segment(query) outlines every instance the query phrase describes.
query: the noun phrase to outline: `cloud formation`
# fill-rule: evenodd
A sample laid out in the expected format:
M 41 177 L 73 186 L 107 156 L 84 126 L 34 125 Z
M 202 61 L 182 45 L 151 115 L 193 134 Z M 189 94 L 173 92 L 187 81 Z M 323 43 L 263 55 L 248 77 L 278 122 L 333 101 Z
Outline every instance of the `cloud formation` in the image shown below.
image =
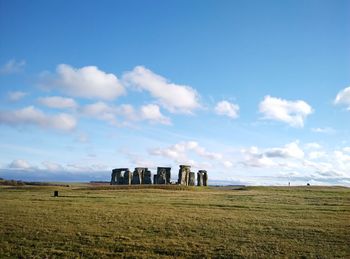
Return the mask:
M 167 117 L 162 114 L 158 105 L 153 104 L 149 104 L 141 106 L 140 109 L 135 109 L 131 104 L 125 104 L 117 106 L 110 105 L 106 103 L 102 102 L 97 102 L 92 104 L 86 105 L 80 108 L 80 110 L 83 115 L 97 119 L 106 121 L 113 125 L 119 126 L 122 123 L 118 123 L 118 118 L 123 117 L 124 119 L 123 124 L 129 124 L 129 122 L 143 121 L 147 121 L 151 123 L 157 123 L 161 124 L 170 125 L 172 121 Z
M 265 96 L 264 100 L 260 103 L 259 108 L 259 112 L 263 114 L 263 119 L 280 121 L 288 124 L 293 127 L 304 127 L 304 122 L 307 116 L 311 114 L 313 111 L 312 107 L 304 101 L 300 100 L 294 101 L 290 101 L 282 99 L 269 96 Z
M 290 158 L 301 159 L 304 157 L 304 153 L 302 149 L 299 146 L 299 142 L 297 141 L 286 144 L 284 147 L 271 148 L 266 150 L 264 153 L 267 157 L 271 157 Z
M 287 160 L 302 160 L 304 157 L 304 152 L 299 146 L 298 140 L 293 142 L 289 143 L 282 147 L 277 147 L 262 149 L 258 149 L 260 148 L 254 146 L 250 148 L 241 150 L 243 157 L 241 164 L 247 167 L 267 168 L 292 165 L 291 161 Z M 287 161 L 290 163 L 283 162 L 281 161 Z
M 234 119 L 238 117 L 239 110 L 239 106 L 237 104 L 231 103 L 227 101 L 223 100 L 223 101 L 218 102 L 215 108 L 215 112 L 219 115 L 222 115 L 230 117 L 232 119 Z
M 75 68 L 66 64 L 61 64 L 57 66 L 55 75 L 43 76 L 41 84 L 45 87 L 50 89 L 54 88 L 70 96 L 79 97 L 90 99 L 112 100 L 125 93 L 125 89 L 114 74 L 109 74 L 99 69 L 95 66 L 87 66 L 80 68 Z
M 13 102 L 19 101 L 20 100 L 28 94 L 28 93 L 21 91 L 10 91 L 12 92 L 8 92 L 8 100 L 9 100 Z
M 336 132 L 336 130 L 330 127 L 326 127 L 322 128 L 318 127 L 320 128 L 312 128 L 311 131 L 317 133 L 331 134 Z
M 347 106 L 347 110 L 350 110 L 350 87 L 347 87 L 339 92 L 336 97 L 334 101 L 334 104 L 339 105 L 343 105 Z
M 74 99 L 57 96 L 52 96 L 48 97 L 44 97 L 38 98 L 38 102 L 41 104 L 51 108 L 63 109 L 68 108 L 77 108 L 78 106 Z
M 207 151 L 204 147 L 200 146 L 198 142 L 194 141 L 184 141 L 165 148 L 158 148 L 150 150 L 150 154 L 164 157 L 172 160 L 177 163 L 182 163 L 192 165 L 197 165 L 199 164 L 192 159 L 191 160 L 189 152 L 192 152 L 198 156 L 202 158 L 213 160 L 220 160 L 223 158 L 223 154 L 212 152 Z
M 26 126 L 30 125 L 37 126 L 41 128 L 47 128 L 65 131 L 69 131 L 73 130 L 76 126 L 76 121 L 74 117 L 70 115 L 65 113 L 61 113 L 56 115 L 49 115 L 44 113 L 40 110 L 32 106 L 29 106 L 22 109 L 9 111 L 0 111 L 0 124 L 4 124 L 14 126 Z
M 185 113 L 190 114 L 196 109 L 200 107 L 199 100 L 199 96 L 195 89 L 185 85 L 178 85 L 170 82 L 165 78 L 161 76 L 142 66 L 136 66 L 133 70 L 125 73 L 123 77 L 123 82 L 127 85 L 135 88 L 142 91 L 144 90 L 149 92 L 152 96 L 158 100 L 159 104 L 169 111 L 173 113 Z
M 10 163 L 8 167 L 12 169 L 26 169 L 24 170 L 32 169 L 33 167 L 33 166 L 29 164 L 30 163 L 25 160 L 21 159 L 18 159 L 14 160 Z
M 151 122 L 156 122 L 161 124 L 170 125 L 171 123 L 170 119 L 169 118 L 164 116 L 160 111 L 160 109 L 158 105 L 153 104 L 149 104 L 141 107 L 140 111 L 141 115 L 141 118 L 144 120 L 148 120 Z
M 243 158 L 241 162 L 244 166 L 249 167 L 264 168 L 276 166 L 276 163 L 271 159 L 267 157 L 258 149 L 258 147 L 253 146 L 253 147 L 246 149 L 242 149 L 241 152 L 243 154 Z
M 7 63 L 0 67 L 0 74 L 12 74 L 17 73 L 22 71 L 26 64 L 26 61 L 24 60 L 17 61 L 14 59 L 12 59 L 7 62 Z

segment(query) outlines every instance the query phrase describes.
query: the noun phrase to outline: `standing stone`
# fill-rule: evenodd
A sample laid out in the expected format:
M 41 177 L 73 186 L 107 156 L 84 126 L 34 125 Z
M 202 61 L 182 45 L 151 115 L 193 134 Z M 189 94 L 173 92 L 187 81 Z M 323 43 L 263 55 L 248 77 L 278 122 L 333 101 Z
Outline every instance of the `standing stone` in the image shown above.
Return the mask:
M 189 181 L 188 185 L 190 186 L 194 186 L 195 184 L 195 173 L 194 172 L 190 172 L 189 177 Z
M 134 172 L 133 173 L 132 184 L 142 184 L 142 180 L 143 176 L 142 178 L 143 171 L 139 169 L 141 168 L 135 168 Z
M 157 167 L 157 184 L 170 184 L 171 176 L 171 167 Z
M 189 185 L 190 169 L 191 166 L 187 165 L 180 165 L 179 173 L 178 178 L 178 184 L 183 185 L 187 185 L 185 186 Z
M 203 173 L 200 171 L 198 171 L 197 176 L 197 186 L 203 186 Z
M 127 168 L 116 168 L 118 169 L 113 169 L 112 172 L 111 179 L 111 183 L 109 184 L 114 185 L 120 185 L 124 184 L 124 178 L 122 173 L 125 172 L 129 171 L 129 169 Z
M 151 176 L 151 172 L 147 169 L 149 168 L 141 167 L 136 167 L 133 174 L 132 184 L 152 184 Z
M 113 169 L 112 171 L 110 184 L 113 185 L 117 184 L 116 177 L 117 172 L 116 169 Z
M 157 170 L 157 184 L 166 184 L 166 170 L 162 167 L 158 167 Z
M 164 167 L 164 168 L 166 172 L 166 184 L 171 184 L 171 167 Z
M 124 173 L 123 180 L 123 184 L 126 185 L 131 185 L 133 176 L 133 173 L 131 171 L 127 170 Z
M 158 184 L 158 176 L 156 173 L 153 177 L 153 184 Z
M 205 170 L 199 170 L 197 174 L 197 186 L 207 186 L 208 178 L 207 171 Z
M 144 176 L 144 184 L 152 184 L 151 175 L 151 171 L 146 168 L 145 167 Z
M 203 170 L 203 186 L 208 186 L 208 176 L 207 171 Z

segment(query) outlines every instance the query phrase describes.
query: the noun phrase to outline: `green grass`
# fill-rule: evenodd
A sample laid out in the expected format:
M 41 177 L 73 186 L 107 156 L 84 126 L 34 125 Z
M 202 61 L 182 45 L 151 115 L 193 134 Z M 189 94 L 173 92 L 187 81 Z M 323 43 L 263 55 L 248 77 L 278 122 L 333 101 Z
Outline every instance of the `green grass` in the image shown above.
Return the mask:
M 93 258 L 116 257 L 142 257 L 146 258 L 167 257 L 216 257 L 309 257 L 319 258 L 350 257 L 350 189 L 339 187 L 251 187 L 241 190 L 233 190 L 229 188 L 187 188 L 172 186 L 165 189 L 160 187 L 148 188 L 89 187 L 79 185 L 68 187 L 0 187 L 0 257 L 50 258 L 75 257 Z M 59 190 L 61 197 L 52 198 L 53 190 Z

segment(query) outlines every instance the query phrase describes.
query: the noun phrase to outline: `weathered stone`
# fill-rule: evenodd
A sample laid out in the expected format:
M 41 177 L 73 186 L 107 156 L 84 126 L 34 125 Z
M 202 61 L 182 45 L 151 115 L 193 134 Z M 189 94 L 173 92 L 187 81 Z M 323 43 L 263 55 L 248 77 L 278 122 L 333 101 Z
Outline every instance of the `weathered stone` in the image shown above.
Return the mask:
M 152 184 L 151 175 L 151 171 L 146 168 L 145 172 L 144 173 L 144 184 Z
M 135 168 L 134 173 L 133 171 L 133 175 L 132 184 L 142 184 L 143 182 L 143 168 Z
M 153 184 L 158 184 L 158 175 L 155 174 L 153 177 Z
M 207 175 L 207 171 L 205 170 L 199 170 L 197 174 L 197 186 L 207 186 L 208 177 Z
M 164 168 L 166 172 L 166 184 L 170 184 L 171 182 L 171 167 L 164 167 Z
M 171 167 L 157 167 L 156 181 L 154 181 L 154 184 L 170 184 L 171 172 Z
M 151 172 L 147 169 L 149 168 L 141 167 L 136 167 L 134 171 L 132 180 L 132 184 L 152 184 L 151 176 Z
M 131 171 L 127 170 L 124 173 L 123 180 L 123 184 L 126 185 L 131 185 L 133 176 L 133 173 Z
M 203 170 L 203 186 L 208 186 L 208 176 L 207 171 Z
M 189 176 L 189 180 L 188 185 L 190 186 L 194 186 L 195 184 L 195 173 L 194 172 L 190 172 Z
M 192 166 L 186 165 L 180 165 L 179 173 L 178 178 L 178 184 L 183 185 L 189 185 L 190 171 L 190 167 Z
M 198 171 L 197 176 L 197 186 L 203 186 L 203 173 L 200 171 Z
M 118 185 L 124 184 L 128 185 L 133 184 L 152 184 L 152 176 L 151 172 L 148 168 L 140 167 L 136 167 L 133 173 L 127 168 L 118 168 L 112 170 L 111 180 L 110 184 L 113 185 L 119 184 Z M 191 166 L 187 165 L 180 165 L 179 173 L 178 178 L 178 184 L 184 185 L 195 186 L 195 173 L 190 171 Z M 153 184 L 171 184 L 171 167 L 157 167 L 157 173 L 153 177 Z M 197 174 L 197 186 L 208 186 L 208 175 L 206 170 L 199 170 Z
M 121 173 L 126 172 L 130 170 L 127 168 L 117 168 L 112 170 L 111 179 L 111 185 L 120 185 L 124 184 L 124 175 Z

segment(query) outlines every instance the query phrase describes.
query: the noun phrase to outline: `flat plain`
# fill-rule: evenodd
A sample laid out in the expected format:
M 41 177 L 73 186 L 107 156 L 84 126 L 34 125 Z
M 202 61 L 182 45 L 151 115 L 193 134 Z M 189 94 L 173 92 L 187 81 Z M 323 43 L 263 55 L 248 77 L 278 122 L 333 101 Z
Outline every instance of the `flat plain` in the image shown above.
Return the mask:
M 232 187 L 190 187 L 186 188 L 178 186 L 140 186 L 136 188 L 128 188 L 107 186 L 71 185 L 70 187 L 28 186 L 8 187 L 0 186 L 0 257 L 48 258 L 111 258 L 119 257 L 154 258 L 194 257 L 199 258 L 265 257 L 350 258 L 350 189 L 343 187 L 249 187 L 236 189 Z M 59 197 L 53 197 L 53 190 L 59 190 Z

